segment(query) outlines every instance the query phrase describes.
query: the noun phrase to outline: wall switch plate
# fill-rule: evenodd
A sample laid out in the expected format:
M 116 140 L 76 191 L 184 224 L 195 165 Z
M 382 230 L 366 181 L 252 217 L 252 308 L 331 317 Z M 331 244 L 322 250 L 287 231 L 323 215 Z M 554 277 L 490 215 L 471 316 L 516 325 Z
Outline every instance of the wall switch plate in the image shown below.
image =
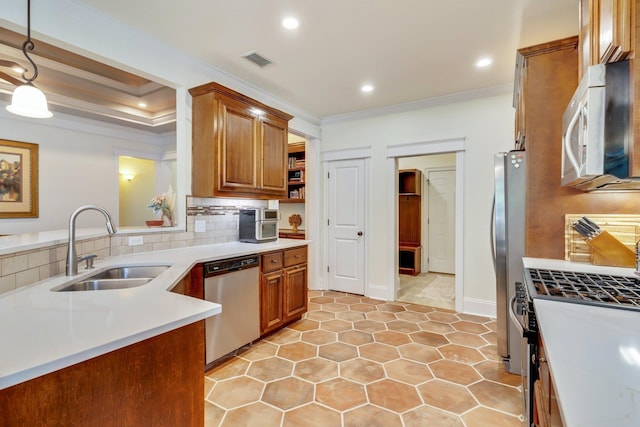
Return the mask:
M 195 227 L 194 228 L 196 233 L 205 232 L 206 232 L 206 221 L 204 220 L 195 220 L 194 225 L 195 223 Z
M 132 236 L 128 238 L 128 242 L 129 246 L 133 246 L 142 245 L 143 243 L 143 236 Z

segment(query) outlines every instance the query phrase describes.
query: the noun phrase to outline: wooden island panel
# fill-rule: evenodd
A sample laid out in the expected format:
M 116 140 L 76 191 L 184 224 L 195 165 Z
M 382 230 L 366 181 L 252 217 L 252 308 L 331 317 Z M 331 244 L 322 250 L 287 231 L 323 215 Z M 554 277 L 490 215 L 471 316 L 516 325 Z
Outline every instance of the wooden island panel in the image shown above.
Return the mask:
M 16 385 L 0 391 L 0 425 L 4 427 L 23 426 L 186 426 L 204 426 L 204 340 L 204 320 L 194 323 L 106 354 Z

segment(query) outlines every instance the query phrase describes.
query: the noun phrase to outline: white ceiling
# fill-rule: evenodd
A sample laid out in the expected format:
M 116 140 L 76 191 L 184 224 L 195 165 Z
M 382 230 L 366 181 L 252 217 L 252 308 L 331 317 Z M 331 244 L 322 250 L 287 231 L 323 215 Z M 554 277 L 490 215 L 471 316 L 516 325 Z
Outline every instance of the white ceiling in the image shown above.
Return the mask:
M 324 0 L 320 1 L 270 0 L 192 0 L 170 1 L 144 0 L 77 0 L 189 53 L 305 111 L 319 119 L 347 113 L 509 84 L 514 80 L 515 49 L 578 34 L 578 0 Z M 275 62 L 261 69 L 241 56 L 254 50 Z M 300 27 L 291 33 L 280 26 L 281 19 L 290 13 L 299 19 Z M 494 64 L 485 70 L 474 69 L 474 62 L 485 56 L 493 57 Z M 360 93 L 359 86 L 366 82 L 374 84 L 375 92 L 365 95 Z

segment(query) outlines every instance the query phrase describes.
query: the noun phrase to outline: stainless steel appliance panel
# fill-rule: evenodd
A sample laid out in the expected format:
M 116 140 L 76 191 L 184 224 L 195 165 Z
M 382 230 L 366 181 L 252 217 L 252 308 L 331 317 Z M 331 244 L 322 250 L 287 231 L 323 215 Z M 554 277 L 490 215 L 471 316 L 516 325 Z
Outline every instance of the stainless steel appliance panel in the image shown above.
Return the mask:
M 513 151 L 505 153 L 498 153 L 495 157 L 495 180 L 494 209 L 492 221 L 492 248 L 496 278 L 496 304 L 498 331 L 498 351 L 503 360 L 506 369 L 512 373 L 521 374 L 521 337 L 519 328 L 514 324 L 509 314 L 511 304 L 515 298 L 515 282 L 522 280 L 524 267 L 522 261 L 524 255 L 525 213 L 525 193 L 526 153 L 522 151 Z
M 206 354 L 205 361 L 207 366 L 219 358 L 259 338 L 260 334 L 259 305 L 259 260 L 257 255 L 218 261 L 205 264 L 204 296 L 206 300 L 222 304 L 222 312 L 218 315 L 205 319 L 205 346 Z

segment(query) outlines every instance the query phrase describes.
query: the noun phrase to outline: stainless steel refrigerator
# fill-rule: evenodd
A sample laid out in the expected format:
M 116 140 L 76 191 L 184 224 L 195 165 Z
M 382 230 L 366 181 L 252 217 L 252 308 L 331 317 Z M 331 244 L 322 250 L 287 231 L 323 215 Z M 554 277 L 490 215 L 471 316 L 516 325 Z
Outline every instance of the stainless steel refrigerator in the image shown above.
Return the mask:
M 526 155 L 524 151 L 512 151 L 495 154 L 495 186 L 491 233 L 492 250 L 496 277 L 496 290 L 498 341 L 498 353 L 502 357 L 506 370 L 512 373 L 521 375 L 521 343 L 522 333 L 510 314 L 515 295 L 515 282 L 523 280 L 523 265 L 525 229 L 525 189 Z

